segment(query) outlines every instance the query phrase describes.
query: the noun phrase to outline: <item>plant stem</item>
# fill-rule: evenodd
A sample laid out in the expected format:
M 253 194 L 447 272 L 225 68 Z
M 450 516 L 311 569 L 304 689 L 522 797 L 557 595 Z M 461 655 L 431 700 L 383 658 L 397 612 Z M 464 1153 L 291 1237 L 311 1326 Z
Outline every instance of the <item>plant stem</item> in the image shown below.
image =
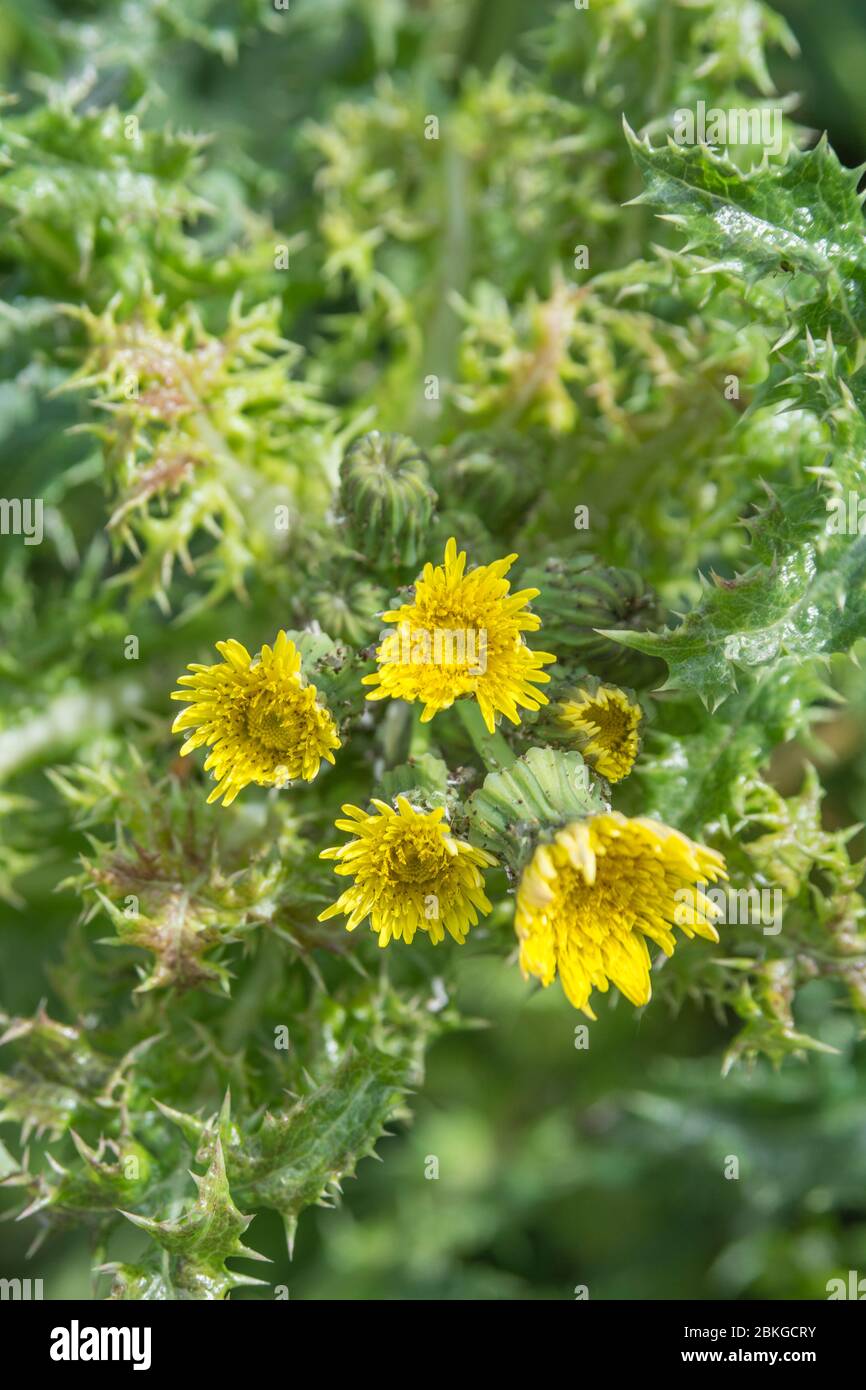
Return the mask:
M 456 708 L 461 721 L 473 744 L 488 771 L 499 771 L 512 765 L 516 760 L 516 756 L 502 735 L 497 732 L 491 733 L 486 727 L 479 707 L 474 700 L 463 699 L 456 702 Z
M 423 709 L 420 705 L 416 704 L 413 709 L 408 755 L 409 759 L 421 757 L 429 751 L 431 739 L 431 731 L 429 723 L 421 723 L 421 716 Z

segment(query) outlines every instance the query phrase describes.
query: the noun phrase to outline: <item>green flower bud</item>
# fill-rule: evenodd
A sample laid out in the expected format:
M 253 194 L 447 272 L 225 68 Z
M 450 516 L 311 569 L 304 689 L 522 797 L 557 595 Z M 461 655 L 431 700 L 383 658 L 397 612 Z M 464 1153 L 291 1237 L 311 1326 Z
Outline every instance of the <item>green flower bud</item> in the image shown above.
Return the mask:
M 613 666 L 623 663 L 629 656 L 627 649 L 598 633 L 595 629 L 647 630 L 657 626 L 661 619 L 657 596 L 636 572 L 599 565 L 592 556 L 578 555 L 566 558 L 551 558 L 542 566 L 534 566 L 524 572 L 520 583 L 541 590 L 532 607 L 541 615 L 545 640 L 551 648 L 575 653 L 588 662 L 600 662 Z
M 346 453 L 341 463 L 339 503 L 354 543 L 374 565 L 413 565 L 426 554 L 428 534 L 438 498 L 430 484 L 427 460 L 410 438 L 399 434 L 384 434 L 374 431 L 358 439 Z
M 385 589 L 369 581 L 363 579 L 348 585 L 345 590 L 331 592 L 324 589 L 310 599 L 311 612 L 322 628 L 335 639 L 356 647 L 365 646 L 377 636 L 382 626 L 381 613 L 388 607 L 388 594 Z
M 540 481 L 536 451 L 530 442 L 520 436 L 506 435 L 501 437 L 491 432 L 461 435 L 449 449 L 442 467 L 442 485 L 440 491 L 449 503 L 479 515 L 490 530 L 502 529 L 518 519 L 539 491 Z
M 468 800 L 467 811 L 471 840 L 495 854 L 517 873 L 530 857 L 539 839 L 570 821 L 602 812 L 608 806 L 579 752 L 533 747 L 508 768 L 488 774 L 483 784 Z

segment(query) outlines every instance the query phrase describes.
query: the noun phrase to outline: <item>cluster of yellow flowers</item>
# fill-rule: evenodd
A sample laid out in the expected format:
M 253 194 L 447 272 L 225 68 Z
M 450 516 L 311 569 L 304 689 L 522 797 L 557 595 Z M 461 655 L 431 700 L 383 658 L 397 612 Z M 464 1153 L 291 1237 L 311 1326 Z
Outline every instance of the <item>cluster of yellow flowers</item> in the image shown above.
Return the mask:
M 648 939 L 669 955 L 674 947 L 673 925 L 715 941 L 718 910 L 697 890 L 694 907 L 683 922 L 680 889 L 726 877 L 723 857 L 656 821 L 607 812 L 569 823 L 537 846 L 519 881 L 515 919 L 522 972 L 548 985 L 558 973 L 568 999 L 591 1018 L 590 991 L 614 984 L 635 1006 L 647 1003 L 651 995 Z M 539 629 L 540 619 L 526 608 L 539 590 L 512 592 L 506 576 L 517 555 L 466 571 L 466 557 L 450 539 L 441 566 L 425 565 L 411 602 L 382 616 L 397 628 L 385 635 L 376 652 L 378 671 L 364 678 L 370 701 L 390 698 L 423 703 L 422 723 L 462 698 L 474 699 L 491 734 L 498 714 L 519 725 L 521 708 L 536 711 L 549 700 L 538 687 L 551 679 L 543 667 L 557 660 L 554 655 L 529 649 L 523 634 Z M 341 745 L 335 721 L 302 673 L 300 653 L 284 631 L 255 658 L 236 640 L 216 644 L 223 660 L 215 665 L 191 665 L 171 697 L 187 704 L 174 723 L 174 731 L 191 731 L 180 753 L 206 745 L 211 750 L 205 764 L 217 783 L 209 798 L 229 805 L 246 785 L 280 786 L 301 778 L 310 782 Z M 419 929 L 436 945 L 448 934 L 459 944 L 491 905 L 485 894 L 483 870 L 497 865 L 493 855 L 454 836 L 442 808 L 421 810 L 401 795 L 395 807 L 374 798 L 371 812 L 346 804 L 336 826 L 353 838 L 321 852 L 351 884 L 319 919 L 345 914 L 349 931 L 368 919 L 382 947 L 394 939 L 410 943 Z M 558 703 L 555 713 L 561 730 L 601 777 L 615 783 L 628 773 L 637 755 L 641 706 L 620 689 L 589 680 Z

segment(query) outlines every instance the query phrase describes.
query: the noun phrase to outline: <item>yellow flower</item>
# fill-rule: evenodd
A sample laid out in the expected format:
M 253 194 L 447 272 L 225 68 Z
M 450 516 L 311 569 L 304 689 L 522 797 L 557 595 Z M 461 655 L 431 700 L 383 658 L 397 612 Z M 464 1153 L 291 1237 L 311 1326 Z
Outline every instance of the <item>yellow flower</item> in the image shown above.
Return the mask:
M 174 691 L 171 698 L 190 703 L 174 720 L 173 731 L 196 730 L 181 747 L 182 756 L 205 744 L 212 749 L 203 767 L 212 773 L 217 785 L 208 798 L 209 803 L 222 796 L 227 807 L 244 787 L 251 783 L 263 786 L 283 785 L 295 779 L 313 780 L 323 759 L 334 762 L 333 750 L 342 746 L 330 711 L 318 704 L 316 686 L 306 683 L 301 673 L 300 653 L 284 631 L 280 631 L 272 648 L 265 644 L 255 661 L 243 645 L 233 639 L 215 644 L 225 661 L 212 665 L 189 664 L 190 675 L 179 676 L 178 684 L 191 689 Z
M 368 813 L 351 804 L 341 807 L 348 819 L 336 821 L 336 827 L 357 837 L 344 845 L 323 850 L 321 858 L 339 860 L 334 872 L 355 879 L 336 902 L 319 915 L 320 922 L 341 913 L 348 915 L 347 930 L 353 929 L 368 916 L 382 948 L 393 938 L 411 943 L 418 928 L 428 933 L 434 945 L 442 941 L 446 930 L 458 944 L 463 944 L 469 927 L 476 924 L 479 911 L 486 915 L 492 908 L 484 892 L 482 868 L 496 863 L 495 857 L 453 836 L 441 808 L 428 812 L 415 809 L 404 796 L 397 797 L 396 810 L 381 800 L 372 800 L 377 813 Z
M 414 602 L 383 614 L 386 621 L 398 626 L 386 635 L 377 651 L 379 671 L 363 678 L 363 683 L 376 686 L 367 699 L 399 698 L 423 703 L 422 723 L 466 695 L 476 698 L 489 732 L 494 732 L 496 712 L 501 712 L 514 724 L 521 722 L 517 706 L 536 711 L 548 698 L 534 686 L 550 679 L 541 667 L 556 660 L 551 654 L 529 650 L 521 634 L 540 628 L 540 617 L 525 611 L 526 605 L 540 591 L 531 588 L 510 595 L 510 583 L 504 576 L 518 556 L 512 555 L 465 573 L 466 553 L 458 551 L 453 537 L 446 544 L 444 567 L 427 563 L 415 589 Z
M 573 1005 L 594 1019 L 588 1000 L 593 987 L 605 991 L 612 982 L 635 1007 L 648 1003 L 651 997 L 649 938 L 671 956 L 675 943 L 672 926 L 677 925 L 690 937 L 696 934 L 713 941 L 719 940 L 713 922 L 720 912 L 698 885 L 727 877 L 723 856 L 652 819 L 631 819 L 613 811 L 573 823 L 561 830 L 550 844 L 538 846 L 518 888 L 515 925 L 520 941 L 520 962 L 524 977 L 534 976 L 547 986 L 558 972 L 566 995 Z
M 638 753 L 640 741 L 638 731 L 642 716 L 641 705 L 630 700 L 624 691 L 613 685 L 598 684 L 595 689 L 591 683 L 576 690 L 571 697 L 561 700 L 556 710 L 559 726 L 598 773 L 612 783 L 619 782 L 630 772 Z

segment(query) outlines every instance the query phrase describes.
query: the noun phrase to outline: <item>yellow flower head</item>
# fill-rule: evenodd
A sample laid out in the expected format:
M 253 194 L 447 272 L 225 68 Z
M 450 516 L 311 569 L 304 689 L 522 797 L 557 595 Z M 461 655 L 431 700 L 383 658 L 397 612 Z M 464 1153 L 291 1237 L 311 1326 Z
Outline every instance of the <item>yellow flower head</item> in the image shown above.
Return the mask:
M 411 943 L 418 928 L 428 933 L 434 945 L 442 941 L 446 930 L 458 944 L 463 944 L 469 927 L 476 924 L 479 911 L 486 915 L 492 908 L 484 892 L 482 868 L 497 863 L 492 855 L 452 836 L 442 808 L 427 812 L 415 809 L 404 796 L 398 796 L 395 810 L 382 800 L 373 799 L 374 814 L 349 804 L 341 808 L 349 819 L 336 821 L 336 827 L 357 837 L 343 845 L 323 850 L 321 858 L 340 860 L 334 872 L 355 879 L 336 902 L 319 915 L 320 922 L 341 913 L 348 915 L 347 930 L 352 930 L 368 916 L 382 948 L 393 938 Z
M 487 727 L 493 733 L 496 713 L 501 711 L 514 725 L 520 722 L 517 706 L 536 711 L 548 698 L 534 687 L 550 679 L 541 667 L 556 660 L 551 654 L 529 650 L 521 634 L 539 629 L 541 618 L 526 611 L 526 605 L 540 591 L 530 588 L 510 595 L 510 582 L 504 577 L 516 558 L 514 554 L 465 573 L 466 553 L 458 551 L 453 537 L 446 544 L 444 566 L 426 564 L 412 603 L 384 614 L 384 619 L 397 627 L 386 635 L 377 651 L 379 671 L 363 678 L 365 684 L 376 686 L 367 699 L 397 698 L 423 702 L 422 723 L 463 696 L 476 698 Z
M 180 748 L 182 756 L 205 744 L 212 749 L 204 765 L 206 771 L 212 770 L 217 785 L 208 798 L 210 803 L 222 796 L 227 807 L 244 787 L 251 783 L 263 786 L 283 785 L 295 779 L 313 780 L 323 759 L 334 762 L 333 750 L 341 746 L 334 721 L 329 711 L 318 703 L 316 687 L 303 681 L 299 651 L 284 631 L 280 631 L 272 648 L 265 644 L 255 661 L 243 645 L 233 639 L 215 644 L 224 661 L 213 665 L 189 664 L 190 675 L 179 676 L 178 684 L 191 689 L 172 692 L 172 698 L 190 703 L 174 720 L 173 731 L 195 730 Z
M 719 940 L 713 922 L 720 912 L 698 885 L 727 876 L 722 855 L 651 819 L 631 819 L 613 811 L 572 823 L 559 832 L 552 843 L 538 846 L 518 888 L 515 925 L 520 941 L 520 962 L 524 977 L 534 976 L 547 986 L 558 972 L 567 997 L 573 1005 L 594 1019 L 589 1000 L 593 987 L 606 992 L 611 982 L 637 1007 L 648 1003 L 651 997 L 649 938 L 671 956 L 675 943 L 672 926 L 680 926 L 686 935 Z
M 641 706 L 617 686 L 598 684 L 595 689 L 591 683 L 578 689 L 556 707 L 558 725 L 573 746 L 577 747 L 598 773 L 612 783 L 619 782 L 630 772 L 639 751 L 639 727 L 642 716 Z

